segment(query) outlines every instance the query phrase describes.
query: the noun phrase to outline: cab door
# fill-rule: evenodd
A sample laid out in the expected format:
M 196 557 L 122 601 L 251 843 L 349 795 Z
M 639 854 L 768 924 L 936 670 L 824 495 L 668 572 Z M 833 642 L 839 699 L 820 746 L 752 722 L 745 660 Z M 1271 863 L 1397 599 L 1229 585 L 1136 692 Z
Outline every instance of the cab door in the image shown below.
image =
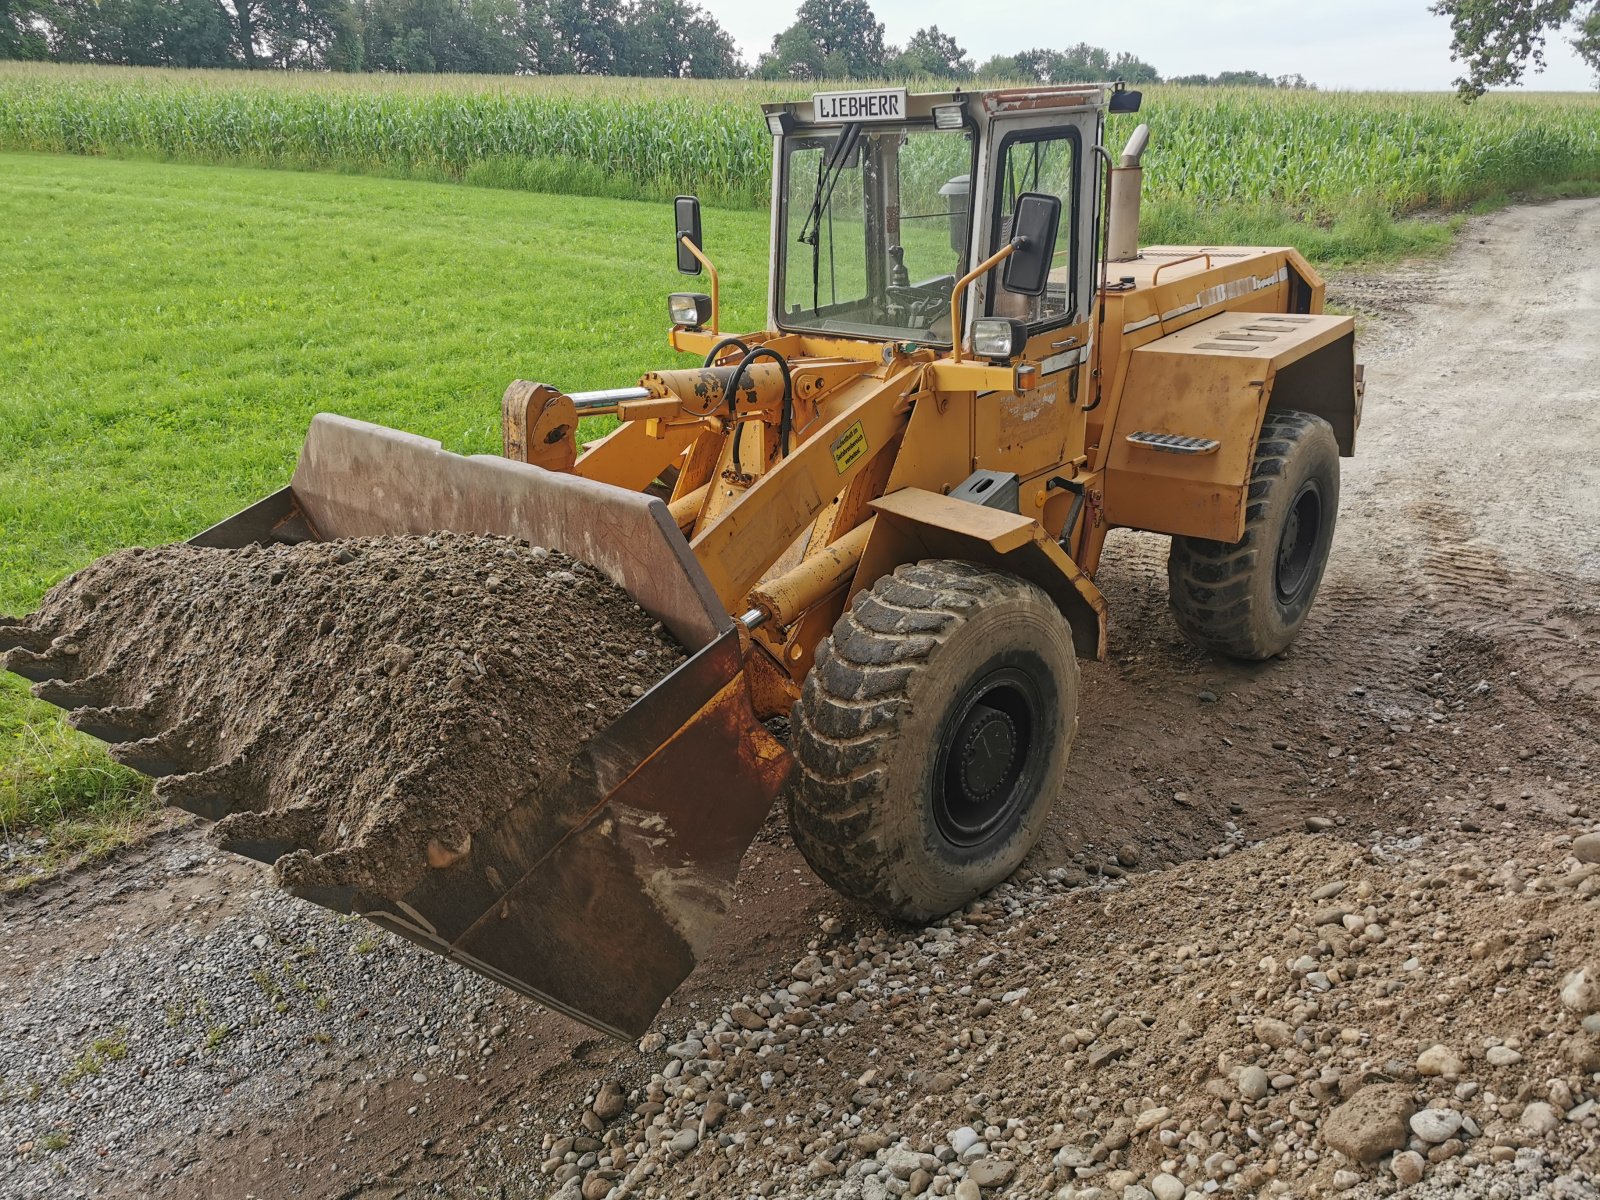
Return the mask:
M 1099 109 L 1086 108 L 1010 118 L 995 117 L 985 144 L 980 179 L 987 181 L 987 194 L 978 205 L 984 240 L 977 257 L 988 256 L 1009 240 L 1011 215 L 1018 195 L 1035 191 L 1059 197 L 1062 211 L 1046 292 L 1035 298 L 1005 291 L 999 270 L 984 279 L 976 313 L 1021 319 L 1029 330 L 1024 359 L 1039 366 L 1038 385 L 1020 394 L 993 393 L 978 399 L 975 432 L 979 467 L 1015 473 L 1023 479 L 1022 515 L 1037 516 L 1051 497 L 1043 484 L 1083 453 L 1084 427 L 1081 398 L 1085 395 L 1089 317 L 1093 297 L 1095 190 L 1090 149 L 1099 134 Z M 1064 514 L 1067 497 L 1058 492 Z

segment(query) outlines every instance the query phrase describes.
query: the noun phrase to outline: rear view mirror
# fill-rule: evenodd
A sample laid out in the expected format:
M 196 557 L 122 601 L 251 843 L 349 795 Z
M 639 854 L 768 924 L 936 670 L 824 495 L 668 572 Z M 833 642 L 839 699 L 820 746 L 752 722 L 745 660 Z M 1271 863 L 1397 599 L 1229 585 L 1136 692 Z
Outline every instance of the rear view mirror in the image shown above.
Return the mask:
M 675 201 L 675 213 L 677 269 L 681 274 L 698 275 L 703 270 L 700 261 L 684 244 L 683 240 L 686 236 L 697 248 L 703 249 L 703 237 L 700 205 L 696 196 L 678 196 Z
M 1002 281 L 1005 291 L 1036 297 L 1044 292 L 1050 271 L 1060 218 L 1061 203 L 1059 197 L 1038 193 L 1024 193 L 1018 197 L 1011 222 L 1013 254 L 1005 260 Z

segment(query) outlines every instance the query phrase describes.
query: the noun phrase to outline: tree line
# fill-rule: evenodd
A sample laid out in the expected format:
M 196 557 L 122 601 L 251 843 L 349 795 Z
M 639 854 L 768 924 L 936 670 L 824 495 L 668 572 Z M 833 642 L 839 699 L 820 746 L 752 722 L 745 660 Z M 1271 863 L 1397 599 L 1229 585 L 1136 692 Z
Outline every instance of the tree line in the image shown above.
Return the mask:
M 1123 79 L 1135 85 L 1162 82 L 1158 69 L 1134 55 L 1082 44 L 1063 49 L 1037 48 L 975 62 L 955 38 L 933 25 L 915 32 L 902 47 L 889 43 L 867 0 L 803 0 L 793 22 L 752 65 L 743 61 L 729 32 L 693 0 L 0 0 L 0 57 L 135 66 L 349 71 L 615 75 L 813 81 L 878 78 L 946 80 L 1027 80 L 1047 84 Z M 1301 76 L 1272 77 L 1254 70 L 1186 77 L 1167 82 L 1284 87 L 1310 87 Z

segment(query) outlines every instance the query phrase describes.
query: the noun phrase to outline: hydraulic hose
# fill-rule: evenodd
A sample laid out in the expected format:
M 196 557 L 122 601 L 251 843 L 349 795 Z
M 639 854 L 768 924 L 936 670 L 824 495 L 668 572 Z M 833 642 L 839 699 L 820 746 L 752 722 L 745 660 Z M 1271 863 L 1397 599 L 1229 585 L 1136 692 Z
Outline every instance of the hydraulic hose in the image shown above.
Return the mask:
M 778 364 L 783 380 L 784 388 L 781 407 L 779 429 L 781 454 L 786 457 L 789 451 L 789 441 L 792 424 L 793 396 L 792 374 L 786 359 L 776 351 L 764 345 L 759 345 L 744 352 L 729 380 L 726 390 L 730 418 L 734 415 L 737 391 L 745 376 L 749 365 L 760 357 L 770 358 Z M 743 422 L 735 422 L 732 460 L 735 467 L 739 464 L 739 451 Z
M 715 362 L 719 354 L 725 349 L 731 346 L 736 346 L 742 354 L 747 354 L 751 351 L 749 345 L 737 336 L 727 336 L 715 343 L 707 354 L 703 363 L 703 367 L 711 367 Z

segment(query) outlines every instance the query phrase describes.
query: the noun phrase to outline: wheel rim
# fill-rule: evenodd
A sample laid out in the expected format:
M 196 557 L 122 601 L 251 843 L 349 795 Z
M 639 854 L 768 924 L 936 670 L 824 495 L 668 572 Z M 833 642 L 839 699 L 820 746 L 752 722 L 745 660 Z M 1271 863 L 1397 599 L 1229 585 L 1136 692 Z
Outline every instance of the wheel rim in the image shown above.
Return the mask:
M 1323 513 L 1320 489 L 1315 480 L 1306 480 L 1291 505 L 1280 537 L 1276 566 L 1276 590 L 1280 604 L 1289 605 L 1301 597 L 1314 572 L 1316 549 L 1320 541 Z
M 969 687 L 952 710 L 941 731 L 939 755 L 934 774 L 933 814 L 939 831 L 952 843 L 965 846 L 980 844 L 1006 825 L 1014 812 L 1028 801 L 1028 768 L 1036 754 L 1041 701 L 1037 689 L 1025 673 L 1015 668 L 1002 668 L 986 674 Z

